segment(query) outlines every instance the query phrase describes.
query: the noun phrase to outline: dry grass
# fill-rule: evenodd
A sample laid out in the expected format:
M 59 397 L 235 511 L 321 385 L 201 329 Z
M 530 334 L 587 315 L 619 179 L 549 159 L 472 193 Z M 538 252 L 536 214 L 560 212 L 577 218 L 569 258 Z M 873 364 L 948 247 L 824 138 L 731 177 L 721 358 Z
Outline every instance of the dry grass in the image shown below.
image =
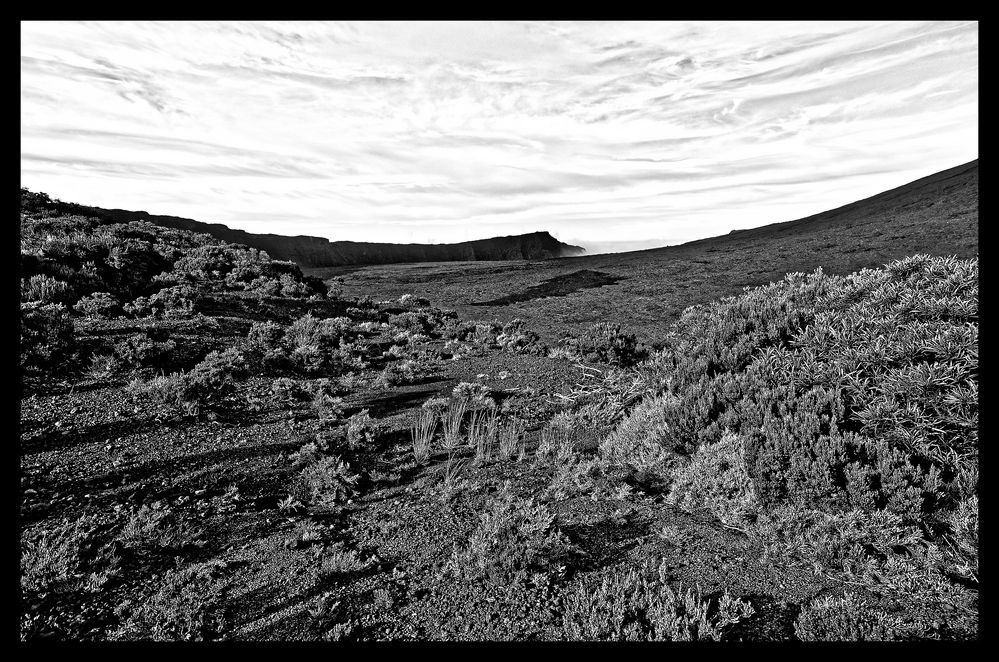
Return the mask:
M 496 442 L 498 431 L 498 417 L 495 409 L 474 410 L 468 428 L 468 445 L 475 450 L 474 465 L 480 466 L 490 461 L 492 457 L 493 447 Z
M 420 409 L 416 423 L 410 428 L 415 461 L 420 464 L 424 464 L 429 460 L 431 445 L 437 425 L 437 419 L 433 412 L 425 409 Z
M 443 428 L 443 436 L 442 445 L 444 449 L 451 450 L 458 448 L 462 443 L 461 427 L 467 408 L 467 401 L 453 399 L 449 401 L 447 408 L 441 413 L 441 420 Z
M 523 420 L 514 418 L 504 422 L 499 428 L 498 433 L 498 446 L 500 456 L 508 460 L 512 460 L 516 454 L 518 461 L 523 459 L 526 453 L 524 441 L 524 432 L 525 428 Z

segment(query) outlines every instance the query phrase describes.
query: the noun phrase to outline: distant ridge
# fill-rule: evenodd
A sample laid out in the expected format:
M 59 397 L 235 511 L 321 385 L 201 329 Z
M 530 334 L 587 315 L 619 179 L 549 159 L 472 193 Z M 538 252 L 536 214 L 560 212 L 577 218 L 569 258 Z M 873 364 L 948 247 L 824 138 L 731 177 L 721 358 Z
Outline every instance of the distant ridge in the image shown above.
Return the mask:
M 99 210 L 117 222 L 146 221 L 161 226 L 204 233 L 226 242 L 240 244 L 266 251 L 274 259 L 293 261 L 303 268 L 311 268 L 417 262 L 514 260 L 533 260 L 580 256 L 586 251 L 581 247 L 562 243 L 545 231 L 447 244 L 407 244 L 337 241 L 311 236 L 288 236 L 273 234 L 255 234 L 222 225 L 173 216 L 151 215 L 147 211 Z

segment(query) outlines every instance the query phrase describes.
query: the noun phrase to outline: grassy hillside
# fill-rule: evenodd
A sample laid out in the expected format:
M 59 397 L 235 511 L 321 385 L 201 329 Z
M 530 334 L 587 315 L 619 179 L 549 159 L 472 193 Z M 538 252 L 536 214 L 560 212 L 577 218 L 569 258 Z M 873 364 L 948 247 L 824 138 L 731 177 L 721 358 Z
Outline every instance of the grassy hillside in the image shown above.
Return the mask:
M 495 306 L 472 306 L 477 322 L 431 304 L 418 286 L 391 300 L 349 293 L 257 251 L 181 230 L 87 215 L 84 208 L 21 191 L 20 630 L 22 640 L 744 640 L 751 641 L 975 639 L 978 635 L 978 258 L 914 254 L 854 273 L 793 272 L 658 321 L 659 349 L 648 354 L 628 327 L 628 309 L 608 300 L 614 315 L 555 342 L 541 325 L 480 315 L 520 305 L 547 306 L 556 321 L 568 314 L 554 305 L 622 285 L 597 273 L 548 281 L 558 299 L 531 298 L 545 287 Z M 824 249 L 828 262 L 853 260 L 842 242 Z M 659 297 L 678 292 L 661 283 Z
M 789 272 L 809 272 L 820 266 L 829 274 L 846 274 L 918 253 L 969 258 L 978 255 L 978 165 L 975 161 L 849 205 L 801 220 L 775 224 L 661 249 L 545 261 L 468 264 L 420 264 L 313 270 L 306 272 L 324 278 L 339 276 L 347 294 L 367 293 L 375 297 L 397 297 L 406 292 L 419 292 L 469 318 L 523 319 L 551 342 L 566 330 L 577 332 L 605 319 L 623 321 L 643 342 L 662 342 L 667 323 L 677 319 L 685 307 L 741 292 L 743 288 L 779 280 Z

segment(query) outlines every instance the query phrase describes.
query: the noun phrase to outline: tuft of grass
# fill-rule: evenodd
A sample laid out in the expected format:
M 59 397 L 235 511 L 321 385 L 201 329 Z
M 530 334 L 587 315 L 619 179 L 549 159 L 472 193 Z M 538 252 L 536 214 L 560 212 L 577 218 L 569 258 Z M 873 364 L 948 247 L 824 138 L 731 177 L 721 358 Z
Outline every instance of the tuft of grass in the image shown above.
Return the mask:
M 443 465 L 443 469 L 440 486 L 440 496 L 442 503 L 447 504 L 451 502 L 463 487 L 468 486 L 468 481 L 461 477 L 467 463 L 468 462 L 457 460 L 453 454 L 449 454 L 447 462 Z
M 95 381 L 103 381 L 111 378 L 121 370 L 122 366 L 121 360 L 116 355 L 93 355 L 86 373 L 89 378 Z
M 468 445 L 475 449 L 474 463 L 478 466 L 488 463 L 491 459 L 498 432 L 498 417 L 497 410 L 493 408 L 474 410 L 468 427 Z
M 433 412 L 427 409 L 421 409 L 418 414 L 416 422 L 410 428 L 414 457 L 418 464 L 424 464 L 429 460 L 431 452 L 431 445 L 437 425 L 437 418 Z
M 443 431 L 443 436 L 442 445 L 444 449 L 451 450 L 457 448 L 461 445 L 463 439 L 461 433 L 461 428 L 468 405 L 466 400 L 462 399 L 452 399 L 448 401 L 447 407 L 441 413 L 441 419 Z
M 512 460 L 516 454 L 518 461 L 522 460 L 526 452 L 525 447 L 524 433 L 525 427 L 523 420 L 514 418 L 506 421 L 499 427 L 498 434 L 498 446 L 500 456 L 507 460 Z
M 535 463 L 551 463 L 557 466 L 572 460 L 574 456 L 573 430 L 567 423 L 567 419 L 563 416 L 555 416 L 541 431 L 541 438 L 535 456 Z

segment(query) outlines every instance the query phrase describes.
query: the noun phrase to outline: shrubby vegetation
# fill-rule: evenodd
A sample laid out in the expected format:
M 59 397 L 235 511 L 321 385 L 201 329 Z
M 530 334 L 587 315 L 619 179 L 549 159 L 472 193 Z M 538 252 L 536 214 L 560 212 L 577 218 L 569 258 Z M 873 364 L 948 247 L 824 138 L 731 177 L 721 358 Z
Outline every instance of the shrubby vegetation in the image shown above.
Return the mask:
M 720 640 L 728 627 L 754 614 L 754 608 L 748 603 L 724 593 L 718 601 L 705 600 L 698 590 L 681 586 L 675 590 L 668 582 L 668 567 L 663 565 L 624 570 L 609 569 L 578 585 L 568 598 L 563 618 L 564 630 L 568 638 L 578 640 L 675 641 Z
M 209 236 L 161 227 L 145 222 L 120 223 L 100 210 L 52 200 L 46 195 L 22 189 L 20 222 L 22 327 L 21 360 L 23 368 L 55 370 L 68 368 L 72 353 L 72 316 L 109 319 L 124 314 L 134 317 L 189 317 L 196 311 L 198 299 L 210 293 L 245 291 L 259 296 L 324 297 L 327 289 L 320 280 L 304 276 L 295 264 L 271 260 L 265 253 L 242 246 L 222 243 Z
M 604 461 L 659 475 L 672 503 L 691 509 L 707 509 L 724 521 L 747 525 L 768 545 L 822 571 L 894 587 L 900 595 L 913 586 L 923 600 L 958 601 L 958 593 L 945 577 L 958 575 L 977 583 L 977 486 L 978 440 L 977 261 L 918 255 L 844 277 L 791 273 L 782 281 L 685 312 L 665 348 L 642 368 L 653 384 L 652 391 L 600 445 Z

